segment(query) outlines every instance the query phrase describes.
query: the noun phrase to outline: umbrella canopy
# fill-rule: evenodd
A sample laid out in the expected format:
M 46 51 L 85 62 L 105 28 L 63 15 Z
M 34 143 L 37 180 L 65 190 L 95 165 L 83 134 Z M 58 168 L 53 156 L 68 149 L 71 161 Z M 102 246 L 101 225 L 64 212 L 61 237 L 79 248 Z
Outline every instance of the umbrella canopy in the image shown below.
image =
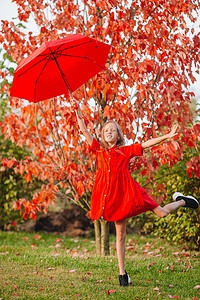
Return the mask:
M 13 96 L 28 100 L 32 102 L 37 102 L 64 94 L 71 93 L 100 71 L 104 69 L 108 54 L 111 46 L 82 35 L 71 35 L 71 36 L 58 40 L 45 43 L 31 54 L 31 55 L 21 61 L 14 73 L 14 78 L 10 93 Z

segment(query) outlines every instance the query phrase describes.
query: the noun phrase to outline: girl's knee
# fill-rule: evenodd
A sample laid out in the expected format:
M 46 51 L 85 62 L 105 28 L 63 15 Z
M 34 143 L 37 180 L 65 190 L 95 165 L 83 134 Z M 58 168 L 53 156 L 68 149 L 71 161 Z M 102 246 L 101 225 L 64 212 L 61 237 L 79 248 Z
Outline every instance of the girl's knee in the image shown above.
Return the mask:
M 166 210 L 163 208 L 159 206 L 160 207 L 158 207 L 152 211 L 156 214 L 156 215 L 162 218 L 165 218 L 168 214 L 167 210 Z
M 117 238 L 117 240 L 121 242 L 125 242 L 126 236 L 126 232 L 122 231 L 120 232 L 119 232 L 116 234 Z
M 117 240 L 121 242 L 124 242 L 126 237 L 126 222 L 124 221 L 122 222 L 115 222 L 116 232 Z

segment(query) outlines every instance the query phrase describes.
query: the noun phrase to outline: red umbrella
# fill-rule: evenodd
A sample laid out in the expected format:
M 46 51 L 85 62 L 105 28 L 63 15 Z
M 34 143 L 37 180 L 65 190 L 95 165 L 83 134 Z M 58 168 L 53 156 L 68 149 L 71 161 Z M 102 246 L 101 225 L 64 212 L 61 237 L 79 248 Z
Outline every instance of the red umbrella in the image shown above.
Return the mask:
M 32 102 L 36 102 L 61 95 L 69 92 L 72 97 L 72 91 L 74 91 L 100 71 L 104 69 L 108 54 L 111 46 L 82 35 L 72 35 L 62 39 L 45 43 L 31 54 L 31 55 L 21 61 L 15 71 L 13 83 L 11 89 L 11 96 L 22 98 Z

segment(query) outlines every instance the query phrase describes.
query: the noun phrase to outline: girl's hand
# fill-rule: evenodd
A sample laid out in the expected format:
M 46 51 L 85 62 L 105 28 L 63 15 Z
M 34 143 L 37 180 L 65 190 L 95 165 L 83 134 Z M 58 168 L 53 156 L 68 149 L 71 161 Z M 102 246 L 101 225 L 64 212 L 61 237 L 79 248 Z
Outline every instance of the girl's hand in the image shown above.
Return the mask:
M 175 125 L 174 125 L 171 131 L 167 136 L 169 139 L 172 138 L 178 134 L 177 132 L 176 132 L 178 128 L 178 124 L 177 124 Z
M 80 118 L 82 118 L 81 110 L 80 107 L 79 103 L 76 99 L 72 98 L 74 99 L 71 99 L 71 102 L 75 111 L 76 111 L 77 116 Z

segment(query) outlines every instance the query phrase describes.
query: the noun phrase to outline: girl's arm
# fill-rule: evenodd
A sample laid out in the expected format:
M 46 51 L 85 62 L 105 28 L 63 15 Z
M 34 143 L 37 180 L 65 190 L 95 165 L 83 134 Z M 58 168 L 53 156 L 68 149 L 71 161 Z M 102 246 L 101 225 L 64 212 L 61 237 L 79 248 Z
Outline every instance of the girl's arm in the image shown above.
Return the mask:
M 93 140 L 93 137 L 92 136 L 87 129 L 82 117 L 82 115 L 79 103 L 74 99 L 73 98 L 73 103 L 74 105 L 77 118 L 78 124 L 80 128 L 80 129 L 85 137 L 89 145 L 91 145 Z
M 143 143 L 142 142 L 142 147 L 143 149 L 148 148 L 150 147 L 158 144 L 165 140 L 173 138 L 174 136 L 178 134 L 177 132 L 176 134 L 176 131 L 178 127 L 178 125 L 174 125 L 170 133 L 157 138 L 152 139 L 147 141 Z

